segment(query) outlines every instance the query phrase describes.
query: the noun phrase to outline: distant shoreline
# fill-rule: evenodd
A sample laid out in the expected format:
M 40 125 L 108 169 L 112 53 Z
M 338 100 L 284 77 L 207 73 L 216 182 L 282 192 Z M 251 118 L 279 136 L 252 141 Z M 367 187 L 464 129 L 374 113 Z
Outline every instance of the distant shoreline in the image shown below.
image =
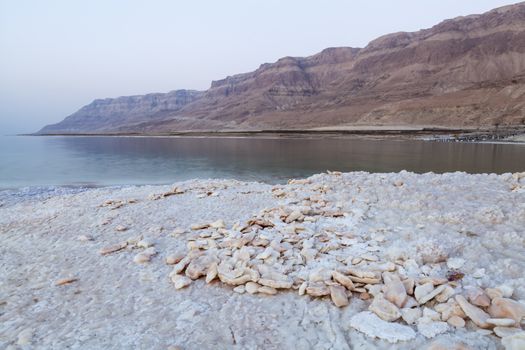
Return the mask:
M 341 129 L 322 128 L 314 129 L 252 130 L 216 130 L 194 131 L 164 132 L 119 132 L 97 133 L 44 133 L 22 134 L 18 136 L 62 136 L 105 137 L 192 137 L 256 138 L 306 138 L 317 137 L 330 138 L 351 137 L 387 139 L 405 139 L 431 141 L 456 142 L 479 142 L 525 144 L 525 126 L 509 128 L 485 129 L 424 127 L 419 128 L 413 127 L 398 127 L 373 129 L 369 127 Z

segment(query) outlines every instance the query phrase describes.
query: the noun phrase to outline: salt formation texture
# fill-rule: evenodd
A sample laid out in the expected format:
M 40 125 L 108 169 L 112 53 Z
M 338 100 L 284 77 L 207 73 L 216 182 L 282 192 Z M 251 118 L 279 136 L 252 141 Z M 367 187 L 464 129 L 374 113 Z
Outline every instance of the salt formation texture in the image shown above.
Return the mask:
M 0 348 L 23 349 L 117 349 L 124 348 L 155 349 L 235 348 L 296 349 L 365 349 L 386 348 L 421 349 L 521 349 L 524 341 L 525 293 L 525 173 L 499 175 L 438 174 L 380 174 L 331 172 L 277 186 L 228 180 L 190 181 L 168 186 L 148 186 L 98 189 L 40 197 L 4 193 L 0 214 Z

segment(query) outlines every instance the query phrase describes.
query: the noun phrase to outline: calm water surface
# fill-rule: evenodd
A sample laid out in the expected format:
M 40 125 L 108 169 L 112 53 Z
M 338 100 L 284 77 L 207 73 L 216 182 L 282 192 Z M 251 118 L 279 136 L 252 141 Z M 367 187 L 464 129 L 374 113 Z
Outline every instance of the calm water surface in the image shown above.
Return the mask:
M 266 139 L 232 138 L 171 138 L 149 137 L 56 137 L 0 136 L 0 188 L 14 188 L 26 186 L 65 185 L 92 185 L 161 184 L 194 178 L 231 178 L 277 183 L 295 177 L 303 177 L 326 170 L 384 172 L 394 172 L 405 170 L 421 173 L 430 171 L 437 172 L 465 171 L 471 173 L 525 171 L 525 145 L 507 144 L 477 144 L 410 141 L 346 139 Z

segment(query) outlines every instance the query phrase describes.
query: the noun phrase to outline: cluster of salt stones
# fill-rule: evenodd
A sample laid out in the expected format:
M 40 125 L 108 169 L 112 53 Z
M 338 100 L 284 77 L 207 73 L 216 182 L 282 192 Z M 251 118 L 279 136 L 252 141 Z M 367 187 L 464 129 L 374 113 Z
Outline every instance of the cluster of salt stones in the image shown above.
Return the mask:
M 337 207 L 331 206 L 322 196 L 328 189 L 324 186 L 316 186 L 312 189 L 320 194 L 311 195 L 304 199 L 307 209 L 280 207 L 265 210 L 242 226 L 237 223 L 229 230 L 223 221 L 193 225 L 190 229 L 201 233 L 188 239 L 188 252 L 179 252 L 168 256 L 166 263 L 174 265 L 170 277 L 176 289 L 184 288 L 203 276 L 208 284 L 217 279 L 233 288 L 236 293 L 263 294 L 272 295 L 284 290 L 296 290 L 299 295 L 308 295 L 312 297 L 329 297 L 337 307 L 347 306 L 353 296 L 365 300 L 372 299 L 368 310 L 355 316 L 356 329 L 368 333 L 362 326 L 367 321 L 393 323 L 398 327 L 407 327 L 385 339 L 392 342 L 413 339 L 415 334 L 410 326 L 416 326 L 419 333 L 428 338 L 447 332 L 452 328 L 463 328 L 469 320 L 483 332 L 501 337 L 510 349 L 519 348 L 525 340 L 523 329 L 525 314 L 525 305 L 512 299 L 513 289 L 507 286 L 483 289 L 471 286 L 462 286 L 460 280 L 464 275 L 458 272 L 447 278 L 430 277 L 422 272 L 418 278 L 410 277 L 404 272 L 418 264 L 412 259 L 390 262 L 380 260 L 373 252 L 378 252 L 385 237 L 377 235 L 366 242 L 353 235 L 326 229 L 322 232 L 313 232 L 300 223 L 315 222 L 321 218 L 341 217 L 346 215 Z M 318 265 L 320 255 L 335 256 L 336 264 L 328 264 L 326 268 Z M 344 256 L 346 248 L 359 245 L 365 250 L 355 256 Z M 454 270 L 462 266 L 462 259 L 450 259 L 449 266 Z M 288 195 L 282 188 L 273 188 L 274 197 L 282 198 Z M 291 180 L 292 184 L 307 185 L 309 180 Z M 373 332 L 367 335 L 383 337 Z M 404 183 L 394 183 L 395 187 Z

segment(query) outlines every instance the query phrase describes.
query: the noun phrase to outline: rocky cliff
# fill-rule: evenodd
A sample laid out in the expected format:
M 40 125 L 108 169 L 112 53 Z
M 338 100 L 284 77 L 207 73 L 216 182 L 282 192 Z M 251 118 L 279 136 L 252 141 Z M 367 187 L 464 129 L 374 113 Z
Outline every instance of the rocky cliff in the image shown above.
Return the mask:
M 101 100 L 97 100 L 57 124 L 45 127 L 41 132 L 163 132 L 187 130 L 270 129 L 286 128 L 343 127 L 355 125 L 438 126 L 451 127 L 509 125 L 525 124 L 525 2 L 489 11 L 481 15 L 474 15 L 447 20 L 431 28 L 411 33 L 402 32 L 386 35 L 371 42 L 364 48 L 330 48 L 310 57 L 285 57 L 272 64 L 264 64 L 253 72 L 236 75 L 213 82 L 206 92 L 185 91 Z

